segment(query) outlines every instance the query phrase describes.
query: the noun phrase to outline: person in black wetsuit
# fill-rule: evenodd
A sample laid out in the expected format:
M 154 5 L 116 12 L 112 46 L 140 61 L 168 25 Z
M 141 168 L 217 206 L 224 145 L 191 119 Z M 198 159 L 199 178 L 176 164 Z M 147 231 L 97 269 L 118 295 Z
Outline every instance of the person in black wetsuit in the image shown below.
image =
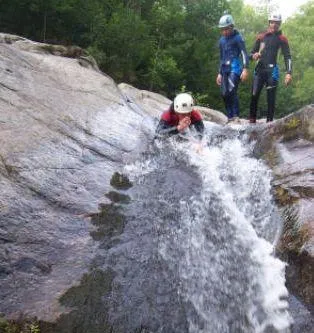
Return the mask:
M 204 131 L 204 125 L 201 114 L 198 110 L 194 108 L 194 101 L 191 95 L 186 93 L 181 93 L 176 96 L 173 103 L 171 103 L 170 108 L 163 113 L 156 129 L 157 137 L 166 137 L 178 134 L 183 133 L 189 128 L 194 129 L 196 133 L 197 138 L 200 143 L 202 139 Z
M 288 40 L 279 29 L 282 20 L 280 14 L 271 14 L 269 17 L 269 26 L 267 31 L 260 33 L 257 37 L 251 53 L 250 58 L 258 62 L 257 63 L 254 73 L 251 97 L 250 110 L 250 123 L 256 123 L 257 107 L 260 94 L 264 85 L 266 85 L 267 93 L 267 102 L 268 106 L 267 111 L 267 122 L 273 121 L 275 106 L 276 90 L 279 78 L 279 69 L 277 63 L 277 55 L 280 48 L 284 57 L 286 71 L 285 80 L 285 84 L 286 86 L 290 84 L 292 80 L 292 64 Z

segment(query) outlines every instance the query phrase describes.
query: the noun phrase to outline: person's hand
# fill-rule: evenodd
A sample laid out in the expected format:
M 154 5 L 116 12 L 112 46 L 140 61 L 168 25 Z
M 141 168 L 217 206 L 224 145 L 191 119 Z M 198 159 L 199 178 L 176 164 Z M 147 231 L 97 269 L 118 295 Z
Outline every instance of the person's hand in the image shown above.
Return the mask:
M 180 120 L 178 126 L 177 124 L 177 129 L 179 132 L 182 131 L 188 127 L 189 127 L 190 123 L 191 125 L 191 121 L 190 117 L 184 117 L 184 118 Z
M 216 80 L 217 85 L 220 86 L 222 82 L 222 75 L 220 74 L 218 74 Z
M 246 81 L 248 79 L 249 73 L 248 69 L 246 68 L 244 68 L 242 72 L 240 77 L 241 81 Z
M 201 142 L 199 142 L 195 144 L 195 147 L 196 153 L 200 154 L 200 152 L 201 154 L 203 150 L 203 146 Z
M 257 61 L 259 58 L 260 60 L 261 54 L 258 52 L 254 53 L 252 56 L 253 60 Z
M 290 74 L 286 74 L 285 76 L 285 80 L 284 81 L 286 86 L 288 86 L 292 81 L 292 75 Z

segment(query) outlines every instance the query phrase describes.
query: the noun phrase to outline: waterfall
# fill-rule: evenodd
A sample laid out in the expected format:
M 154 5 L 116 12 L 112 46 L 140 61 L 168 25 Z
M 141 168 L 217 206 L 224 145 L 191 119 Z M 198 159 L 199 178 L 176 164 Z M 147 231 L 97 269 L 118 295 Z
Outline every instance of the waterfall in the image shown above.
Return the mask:
M 115 276 L 110 301 L 109 317 L 112 324 L 122 332 L 205 333 L 288 333 L 292 321 L 288 309 L 288 292 L 285 286 L 285 264 L 274 256 L 274 247 L 280 232 L 281 222 L 271 195 L 271 172 L 263 162 L 252 155 L 254 143 L 249 141 L 245 133 L 233 128 L 206 123 L 206 134 L 202 151 L 196 153 L 194 140 L 179 140 L 172 138 L 152 143 L 151 148 L 136 161 L 126 165 L 124 172 L 134 184 L 128 192 L 132 201 L 123 207 L 126 223 L 123 233 L 118 236 L 115 244 L 107 250 L 106 265 L 114 270 Z

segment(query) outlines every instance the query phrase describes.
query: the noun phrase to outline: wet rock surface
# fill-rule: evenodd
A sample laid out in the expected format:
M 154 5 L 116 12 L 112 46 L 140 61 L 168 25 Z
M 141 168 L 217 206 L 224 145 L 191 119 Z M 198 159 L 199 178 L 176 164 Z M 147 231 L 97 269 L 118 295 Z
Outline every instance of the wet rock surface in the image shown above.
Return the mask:
M 119 172 L 125 164 L 135 159 L 151 142 L 156 119 L 164 109 L 168 107 L 169 100 L 156 94 L 138 90 L 126 85 L 117 86 L 110 77 L 98 71 L 96 64 L 79 49 L 53 48 L 26 40 L 20 37 L 0 34 L 0 240 L 0 311 L 9 318 L 40 317 L 42 332 L 87 332 L 91 326 L 94 332 L 113 332 L 106 313 L 107 308 L 101 295 L 109 295 L 115 274 L 109 269 L 98 269 L 104 265 L 103 258 L 96 253 L 98 249 L 106 250 L 115 246 L 115 237 L 123 232 L 125 225 L 123 206 L 131 202 L 127 192 L 132 186 Z M 314 111 L 311 105 L 296 113 L 278 121 L 271 128 L 264 124 L 248 128 L 247 132 L 257 144 L 254 152 L 257 157 L 265 159 L 274 170 L 273 186 L 282 215 L 286 218 L 286 227 L 278 247 L 278 252 L 288 264 L 287 272 L 288 286 L 299 299 L 291 298 L 290 303 L 298 319 L 293 329 L 294 333 L 308 332 L 313 322 L 313 238 L 313 165 Z M 226 118 L 222 114 L 201 109 L 207 119 L 224 125 Z M 86 320 L 80 320 L 88 311 L 95 314 Z M 136 328 L 135 332 L 149 332 L 146 326 Z M 299 300 L 305 303 L 306 309 Z
M 99 203 L 105 199 L 105 193 L 113 189 L 110 183 L 111 176 L 136 154 L 138 143 L 144 146 L 145 142 L 139 135 L 145 114 L 140 111 L 135 112 L 130 108 L 124 96 L 111 78 L 91 68 L 82 67 L 78 59 L 53 55 L 56 47 L 47 52 L 47 46 L 8 35 L 0 44 L 0 184 L 1 191 L 0 204 L 0 277 L 1 281 L 0 298 L 0 311 L 13 318 L 24 312 L 30 316 L 40 315 L 41 319 L 53 320 L 63 311 L 57 301 L 58 297 L 79 280 L 87 271 L 97 245 L 89 233 L 93 226 L 84 214 L 97 212 Z
M 270 126 L 264 125 L 250 133 L 257 141 L 255 154 L 266 160 L 273 170 L 274 176 L 273 186 L 274 194 L 284 220 L 284 227 L 281 238 L 277 247 L 278 255 L 288 263 L 287 272 L 287 283 L 293 293 L 305 302 L 313 314 L 314 294 L 314 180 L 314 105 L 310 105 L 297 112 L 275 122 Z

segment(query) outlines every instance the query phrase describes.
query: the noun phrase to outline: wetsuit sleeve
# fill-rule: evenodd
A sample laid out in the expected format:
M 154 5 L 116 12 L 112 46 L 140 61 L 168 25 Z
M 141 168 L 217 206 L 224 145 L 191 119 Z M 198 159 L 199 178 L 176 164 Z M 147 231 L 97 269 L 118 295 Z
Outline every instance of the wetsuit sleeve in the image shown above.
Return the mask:
M 221 41 L 219 41 L 219 45 L 220 59 L 219 67 L 218 72 L 220 74 L 222 74 L 222 68 L 223 56 L 222 45 Z
M 159 123 L 156 129 L 156 132 L 157 136 L 168 136 L 176 134 L 180 133 L 179 132 L 176 127 L 177 126 L 172 126 L 167 122 L 164 119 L 160 119 Z
M 244 68 L 248 68 L 249 66 L 249 58 L 246 49 L 245 43 L 242 37 L 242 36 L 239 35 L 239 38 L 237 40 L 238 48 L 239 48 L 242 60 L 242 63 Z
M 192 113 L 191 118 L 192 116 L 192 123 L 194 127 L 197 132 L 197 136 L 200 141 L 203 137 L 204 131 L 204 124 L 203 122 L 201 113 L 197 110 L 193 110 Z
M 282 53 L 284 57 L 284 59 L 286 71 L 287 74 L 291 74 L 292 72 L 292 61 L 291 57 L 289 44 L 287 39 L 285 36 L 281 36 L 281 47 Z
M 249 59 L 252 60 L 253 53 L 254 55 L 257 51 L 258 53 L 260 49 L 260 45 L 261 41 L 259 37 L 260 36 L 258 36 L 254 44 L 249 56 Z
M 202 119 L 201 119 L 197 121 L 193 124 L 195 128 L 195 129 L 198 133 L 197 136 L 199 140 L 202 140 L 204 133 L 204 124 Z

